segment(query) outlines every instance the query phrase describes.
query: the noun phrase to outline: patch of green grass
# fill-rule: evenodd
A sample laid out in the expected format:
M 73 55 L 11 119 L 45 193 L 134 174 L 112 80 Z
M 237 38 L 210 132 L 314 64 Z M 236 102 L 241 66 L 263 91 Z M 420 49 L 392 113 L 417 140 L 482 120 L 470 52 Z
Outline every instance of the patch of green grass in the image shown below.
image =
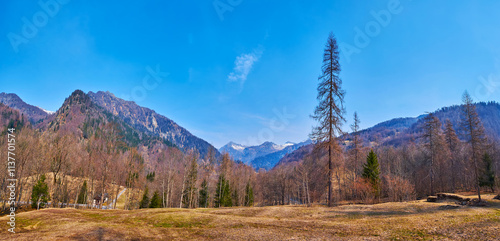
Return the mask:
M 213 218 L 205 217 L 199 217 L 184 215 L 167 215 L 158 221 L 153 224 L 154 227 L 177 228 L 200 228 L 207 227 L 211 221 L 212 219 Z
M 16 219 L 16 225 L 20 227 L 24 227 L 28 226 L 33 225 L 39 221 L 36 219 L 17 218 Z
M 115 220 L 119 217 L 115 215 L 106 215 L 97 211 L 86 211 L 81 213 L 81 214 L 85 217 L 93 219 L 97 221 L 104 221 Z

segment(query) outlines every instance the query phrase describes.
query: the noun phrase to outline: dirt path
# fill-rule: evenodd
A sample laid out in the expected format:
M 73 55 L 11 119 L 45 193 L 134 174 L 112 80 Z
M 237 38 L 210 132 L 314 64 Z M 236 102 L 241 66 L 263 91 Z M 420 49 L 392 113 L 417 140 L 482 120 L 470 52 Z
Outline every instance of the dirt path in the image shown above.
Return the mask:
M 127 189 L 128 188 L 124 188 L 123 190 L 119 192 L 117 196 L 109 206 L 108 204 L 108 208 L 111 209 L 114 207 L 116 202 L 120 197 Z

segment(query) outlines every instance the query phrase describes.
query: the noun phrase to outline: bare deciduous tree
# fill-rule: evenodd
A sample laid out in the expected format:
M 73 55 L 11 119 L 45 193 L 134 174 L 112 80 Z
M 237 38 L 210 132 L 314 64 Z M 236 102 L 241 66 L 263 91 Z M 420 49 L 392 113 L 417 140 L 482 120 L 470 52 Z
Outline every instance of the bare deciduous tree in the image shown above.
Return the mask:
M 479 201 L 481 201 L 480 187 L 479 182 L 479 167 L 484 146 L 486 142 L 486 138 L 484 134 L 484 128 L 480 120 L 474 104 L 472 99 L 466 90 L 462 98 L 463 103 L 462 110 L 462 120 L 461 124 L 466 140 L 470 147 L 471 151 L 471 160 L 474 170 L 474 179 Z

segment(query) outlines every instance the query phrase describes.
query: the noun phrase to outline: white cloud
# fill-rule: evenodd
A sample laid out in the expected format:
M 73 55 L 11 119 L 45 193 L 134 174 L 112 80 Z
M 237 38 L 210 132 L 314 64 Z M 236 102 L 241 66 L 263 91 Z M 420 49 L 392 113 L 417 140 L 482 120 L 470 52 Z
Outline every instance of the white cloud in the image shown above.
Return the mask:
M 247 77 L 251 70 L 254 64 L 258 61 L 261 56 L 262 52 L 258 50 L 255 50 L 251 53 L 243 54 L 237 57 L 235 61 L 235 65 L 233 70 L 228 76 L 228 81 L 231 82 L 239 82 L 242 84 L 246 81 Z

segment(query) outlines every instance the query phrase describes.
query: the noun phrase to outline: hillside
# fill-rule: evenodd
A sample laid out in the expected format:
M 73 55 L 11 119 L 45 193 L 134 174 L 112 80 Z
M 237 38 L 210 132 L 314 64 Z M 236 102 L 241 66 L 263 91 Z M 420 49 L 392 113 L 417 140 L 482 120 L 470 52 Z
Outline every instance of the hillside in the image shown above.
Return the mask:
M 422 124 L 426 115 L 424 114 L 415 118 L 399 118 L 381 123 L 365 130 L 360 131 L 360 135 L 363 139 L 366 145 L 399 146 L 409 142 L 410 140 L 419 142 L 418 141 Z M 500 136 L 500 104 L 495 102 L 489 102 L 487 103 L 481 102 L 476 104 L 476 109 L 487 134 L 490 138 L 498 140 Z M 456 106 L 444 107 L 432 113 L 444 124 L 446 120 L 450 120 L 459 137 L 462 138 L 462 132 L 460 124 L 462 112 L 461 106 L 455 105 Z M 350 140 L 349 136 L 346 140 Z
M 7 128 L 19 128 L 25 125 L 25 120 L 18 110 L 9 107 L 1 103 L 0 104 L 0 128 L 1 126 L 0 133 L 4 133 L 2 132 L 5 131 L 3 127 Z
M 154 141 L 162 141 L 136 130 L 120 119 L 115 117 L 103 108 L 92 102 L 89 96 L 80 90 L 76 90 L 64 101 L 63 105 L 59 108 L 55 114 L 50 116 L 37 126 L 42 129 L 55 132 L 59 132 L 65 134 L 72 134 L 81 139 L 86 139 L 97 132 L 103 130 L 108 130 L 115 127 L 118 131 L 117 135 L 121 141 L 129 146 L 135 147 L 140 144 L 147 145 Z M 167 146 L 173 144 L 166 142 Z
M 397 118 L 386 121 L 369 128 L 359 131 L 358 134 L 362 138 L 364 146 L 372 147 L 379 146 L 390 146 L 397 147 L 412 142 L 420 142 L 420 132 L 426 113 L 417 117 Z M 496 140 L 500 140 L 500 104 L 496 102 L 489 102 L 487 103 L 481 102 L 476 104 L 476 109 L 485 129 L 485 133 L 492 139 Z M 459 137 L 463 139 L 462 131 L 460 125 L 462 110 L 460 105 L 454 105 L 456 106 L 444 107 L 432 113 L 444 124 L 446 120 L 450 120 Z M 302 148 L 285 156 L 280 160 L 279 165 L 300 160 L 313 149 L 310 147 L 308 148 Z M 351 140 L 351 135 L 346 135 L 341 139 L 345 140 L 341 143 L 348 149 L 350 148 L 349 143 Z
M 36 123 L 50 115 L 50 113 L 38 107 L 25 103 L 20 97 L 15 94 L 11 93 L 2 93 L 4 92 L 0 93 L 0 103 L 2 103 L 11 108 L 18 110 L 33 123 Z
M 209 149 L 213 149 L 218 157 L 218 151 L 211 145 L 207 142 L 193 135 L 187 130 L 165 116 L 161 115 L 150 109 L 142 107 L 131 101 L 126 101 L 115 96 L 112 93 L 100 91 L 96 93 L 92 92 L 88 93 L 89 98 L 95 103 L 134 128 L 145 133 L 163 138 L 174 144 L 178 147 L 185 150 L 194 148 L 198 150 L 203 158 L 207 154 Z
M 285 165 L 286 164 L 299 161 L 302 160 L 303 157 L 310 153 L 313 149 L 314 145 L 313 144 L 309 144 L 304 146 L 303 146 L 296 150 L 292 152 L 287 154 L 282 158 L 279 161 L 275 166 Z
M 208 149 L 213 149 L 218 157 L 221 154 L 211 145 L 207 142 L 193 135 L 188 131 L 167 117 L 158 114 L 153 110 L 139 106 L 133 102 L 123 100 L 114 96 L 112 93 L 100 91 L 96 93 L 90 92 L 86 94 L 78 89 L 70 95 L 64 102 L 61 107 L 55 113 L 51 113 L 40 108 L 26 103 L 15 94 L 0 93 L 0 103 L 19 112 L 26 117 L 40 129 L 54 131 L 60 131 L 66 133 L 71 133 L 80 138 L 86 138 L 95 131 L 96 128 L 102 128 L 109 123 L 117 123 L 121 130 L 120 135 L 124 136 L 130 146 L 136 146 L 140 143 L 146 144 L 152 139 L 162 138 L 166 144 L 171 146 L 175 145 L 179 148 L 186 150 L 191 149 L 197 149 L 203 158 L 208 153 Z

